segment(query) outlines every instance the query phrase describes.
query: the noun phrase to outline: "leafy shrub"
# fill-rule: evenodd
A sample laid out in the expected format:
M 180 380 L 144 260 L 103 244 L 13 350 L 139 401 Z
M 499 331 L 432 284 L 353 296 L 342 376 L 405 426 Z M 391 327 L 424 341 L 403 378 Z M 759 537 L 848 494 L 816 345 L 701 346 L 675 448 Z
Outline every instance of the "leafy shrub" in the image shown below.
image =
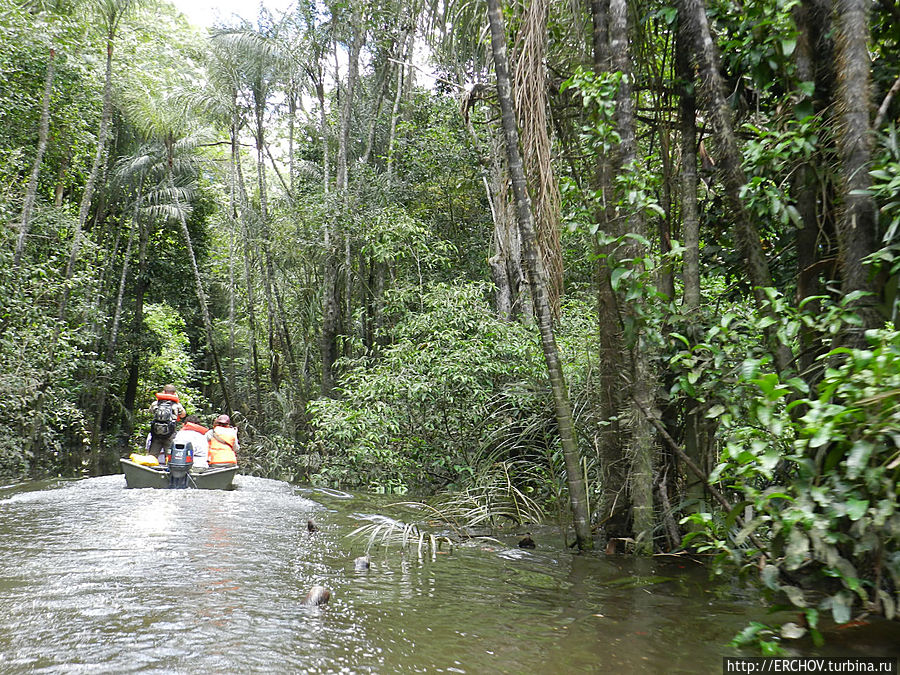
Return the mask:
M 820 612 L 829 611 L 837 623 L 849 621 L 856 608 L 884 613 L 890 619 L 896 615 L 900 577 L 900 557 L 897 553 L 900 525 L 896 482 L 900 458 L 900 331 L 884 330 L 867 332 L 870 349 L 854 349 L 837 346 L 819 358 L 824 375 L 812 392 L 800 378 L 783 379 L 765 369 L 765 361 L 746 359 L 740 370 L 736 392 L 750 404 L 740 403 L 734 394 L 721 396 L 708 412 L 720 420 L 719 438 L 723 441 L 719 462 L 710 480 L 723 482 L 739 499 L 730 515 L 718 517 L 711 513 L 696 513 L 687 518 L 699 529 L 685 538 L 698 549 L 719 554 L 719 562 L 744 566 L 744 570 L 760 570 L 762 583 L 777 597 L 802 610 L 814 632 Z M 808 323 L 816 323 L 824 335 L 840 335 L 839 325 L 853 316 L 827 302 L 821 318 L 800 317 Z M 738 515 L 747 511 L 753 515 L 737 531 Z
M 460 480 L 489 439 L 492 429 L 504 421 L 488 414 L 489 403 L 519 382 L 542 379 L 543 366 L 535 335 L 527 327 L 499 320 L 490 309 L 482 283 L 454 287 L 437 284 L 428 288 L 423 297 L 423 311 L 406 315 L 394 329 L 394 341 L 374 366 L 362 360 L 344 363 L 345 373 L 341 381 L 341 398 L 311 401 L 309 414 L 315 436 L 314 449 L 325 457 L 320 480 L 352 485 L 399 483 L 409 486 L 443 485 Z

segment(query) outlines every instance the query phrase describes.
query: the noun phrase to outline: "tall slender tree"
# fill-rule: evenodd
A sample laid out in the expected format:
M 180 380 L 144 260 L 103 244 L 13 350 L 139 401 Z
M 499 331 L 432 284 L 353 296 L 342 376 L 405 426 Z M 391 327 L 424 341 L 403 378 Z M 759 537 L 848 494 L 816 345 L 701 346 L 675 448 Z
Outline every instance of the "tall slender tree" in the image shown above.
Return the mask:
M 553 314 L 547 289 L 548 277 L 538 250 L 531 201 L 528 194 L 527 181 L 519 149 L 519 137 L 511 89 L 507 52 L 505 24 L 499 0 L 488 0 L 488 17 L 490 25 L 492 53 L 497 82 L 497 90 L 518 222 L 531 292 L 554 401 L 554 409 L 565 461 L 570 504 L 573 517 L 577 546 L 582 550 L 591 550 L 593 546 L 587 500 L 587 494 L 565 377 L 563 372 L 553 326 Z
M 60 321 L 64 320 L 69 296 L 69 282 L 73 275 L 82 243 L 82 235 L 97 184 L 106 162 L 108 149 L 107 145 L 113 110 L 113 55 L 116 37 L 124 16 L 134 8 L 140 0 L 92 0 L 88 4 L 99 21 L 105 35 L 106 57 L 102 109 L 96 146 L 90 171 L 81 198 L 75 229 L 73 233 L 70 253 L 65 272 L 65 281 L 59 303 L 58 313 Z

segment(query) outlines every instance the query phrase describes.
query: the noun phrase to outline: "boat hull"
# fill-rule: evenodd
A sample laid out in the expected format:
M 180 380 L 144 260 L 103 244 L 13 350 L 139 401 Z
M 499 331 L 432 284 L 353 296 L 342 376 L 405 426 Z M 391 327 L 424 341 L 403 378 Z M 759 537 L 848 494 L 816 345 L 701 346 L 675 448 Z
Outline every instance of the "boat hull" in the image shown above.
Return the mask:
M 144 466 L 126 459 L 120 459 L 121 466 L 125 477 L 127 488 L 151 488 L 168 489 L 170 485 L 169 471 L 163 468 L 156 468 Z M 233 481 L 238 469 L 237 465 L 232 467 L 217 468 L 190 474 L 187 483 L 188 488 L 207 489 L 228 490 L 233 489 Z

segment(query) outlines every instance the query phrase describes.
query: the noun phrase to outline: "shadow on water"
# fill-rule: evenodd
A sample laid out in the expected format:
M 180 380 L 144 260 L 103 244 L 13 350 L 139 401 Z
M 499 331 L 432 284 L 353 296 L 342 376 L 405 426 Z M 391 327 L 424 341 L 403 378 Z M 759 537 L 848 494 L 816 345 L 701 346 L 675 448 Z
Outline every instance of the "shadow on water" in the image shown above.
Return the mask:
M 761 603 L 729 586 L 710 584 L 706 570 L 684 558 L 641 559 L 571 554 L 552 530 L 534 531 L 536 550 L 518 549 L 513 538 L 501 543 L 476 541 L 425 555 L 393 549 L 372 551 L 372 568 L 357 572 L 352 559 L 364 553 L 365 541 L 345 536 L 374 515 L 390 512 L 392 499 L 330 490 L 303 490 L 280 482 L 240 476 L 235 491 L 125 490 L 122 475 L 76 481 L 56 481 L 0 486 L 0 660 L 2 672 L 208 673 L 387 672 L 526 673 L 616 672 L 721 672 L 721 656 L 740 654 L 725 644 L 749 619 L 766 619 Z M 315 583 L 332 589 L 332 601 L 324 607 L 303 607 L 304 596 Z M 858 634 L 842 653 L 874 655 Z M 897 630 L 877 643 L 897 650 Z M 315 519 L 320 531 L 309 533 L 306 520 Z

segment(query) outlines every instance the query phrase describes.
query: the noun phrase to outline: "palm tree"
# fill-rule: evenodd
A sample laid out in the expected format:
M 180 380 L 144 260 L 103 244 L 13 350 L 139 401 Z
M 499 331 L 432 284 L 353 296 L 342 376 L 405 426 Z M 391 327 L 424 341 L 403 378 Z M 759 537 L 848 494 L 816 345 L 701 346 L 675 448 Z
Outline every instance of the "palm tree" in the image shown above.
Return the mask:
M 265 116 L 269 100 L 273 95 L 276 87 L 285 77 L 285 71 L 292 72 L 293 61 L 285 43 L 279 37 L 276 30 L 245 30 L 223 31 L 214 36 L 214 41 L 220 44 L 223 49 L 231 50 L 236 57 L 236 89 L 247 91 L 254 122 L 253 128 L 257 153 L 257 176 L 260 206 L 259 223 L 261 231 L 262 261 L 262 274 L 269 318 L 271 344 L 274 333 L 271 329 L 274 323 L 283 348 L 294 390 L 302 391 L 294 357 L 290 330 L 288 326 L 282 297 L 276 280 L 274 260 L 271 252 L 269 224 L 269 209 L 265 167 L 266 163 Z M 241 199 L 244 205 L 250 204 L 245 194 Z M 288 74 L 287 79 L 294 79 Z
M 126 107 L 133 125 L 142 132 L 145 137 L 163 148 L 166 193 L 170 199 L 168 213 L 170 218 L 177 219 L 183 235 L 194 280 L 195 290 L 209 348 L 213 359 L 226 411 L 230 414 L 232 409 L 228 390 L 213 337 L 213 329 L 205 293 L 186 219 L 186 202 L 190 196 L 190 190 L 175 183 L 176 159 L 179 168 L 189 170 L 180 172 L 189 176 L 196 171 L 191 153 L 201 139 L 191 123 L 185 104 L 186 97 L 178 93 L 147 93 L 144 97 L 126 102 Z
M 548 276 L 548 293 L 554 316 L 558 317 L 560 300 L 563 290 L 563 267 L 559 228 L 561 200 L 551 158 L 551 141 L 549 132 L 547 82 L 545 67 L 549 4 L 547 0 L 531 0 L 524 9 L 519 33 L 516 39 L 517 57 L 515 63 L 515 100 L 525 173 L 529 182 L 529 192 L 533 201 L 537 242 Z

